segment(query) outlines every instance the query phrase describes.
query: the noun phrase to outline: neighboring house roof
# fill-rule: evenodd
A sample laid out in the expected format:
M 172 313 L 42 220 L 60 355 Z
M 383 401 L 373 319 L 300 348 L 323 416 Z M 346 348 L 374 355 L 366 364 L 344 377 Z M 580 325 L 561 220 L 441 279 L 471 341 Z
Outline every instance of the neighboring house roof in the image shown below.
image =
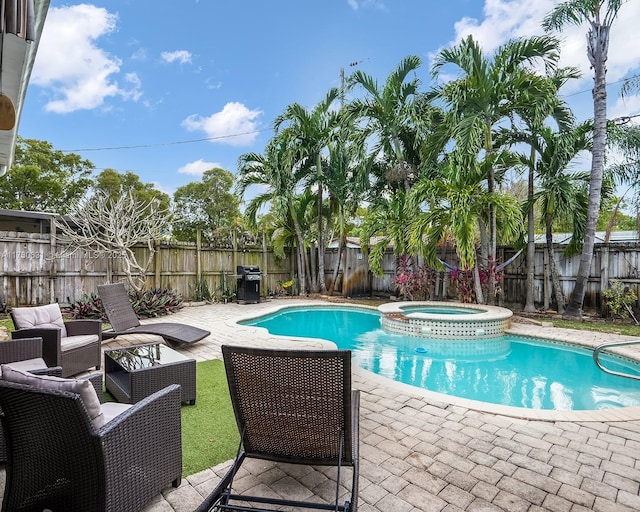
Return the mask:
M 0 28 L 2 58 L 0 67 L 2 91 L 14 104 L 16 112 L 16 124 L 11 130 L 0 130 L 0 176 L 4 175 L 13 163 L 20 118 L 28 85 L 45 19 L 49 8 L 50 0 L 0 0 L 0 7 L 5 15 Z
M 25 211 L 5 209 L 0 209 L 0 231 L 8 231 L 46 234 L 51 232 L 51 221 L 52 217 L 57 217 L 57 214 L 42 212 Z
M 640 237 L 638 231 L 613 231 L 610 236 L 609 243 L 619 243 L 640 242 Z M 553 244 L 566 245 L 571 241 L 573 234 L 571 233 L 553 233 Z M 599 231 L 595 233 L 595 243 L 604 243 L 606 232 L 604 231 Z M 546 243 L 546 234 L 535 234 L 535 243 L 541 244 Z

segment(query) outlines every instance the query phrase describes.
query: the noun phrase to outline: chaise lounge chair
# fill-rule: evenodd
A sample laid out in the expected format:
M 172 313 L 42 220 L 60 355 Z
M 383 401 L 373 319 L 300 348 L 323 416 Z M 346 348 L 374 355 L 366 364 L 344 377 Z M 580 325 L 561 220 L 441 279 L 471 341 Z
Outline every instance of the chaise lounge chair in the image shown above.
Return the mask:
M 111 325 L 111 329 L 104 330 L 102 334 L 105 339 L 114 338 L 119 335 L 136 334 L 149 334 L 161 336 L 167 345 L 173 348 L 196 342 L 208 336 L 211 332 L 187 324 L 172 322 L 141 324 L 131 304 L 123 283 L 98 285 L 98 293 L 103 304 L 108 321 Z
M 235 462 L 216 487 L 195 512 L 254 510 L 245 507 L 249 504 L 257 505 L 259 511 L 280 510 L 279 506 L 340 512 L 357 512 L 359 466 L 359 392 L 351 389 L 351 351 L 328 350 L 324 351 L 258 349 L 223 345 L 222 350 L 232 404 L 241 438 L 241 443 Z M 247 457 L 283 463 L 337 467 L 335 494 L 330 492 L 332 503 L 324 503 L 275 498 L 271 496 L 239 494 L 237 490 L 232 490 L 234 477 Z M 345 466 L 352 466 L 351 495 L 341 481 L 341 469 Z

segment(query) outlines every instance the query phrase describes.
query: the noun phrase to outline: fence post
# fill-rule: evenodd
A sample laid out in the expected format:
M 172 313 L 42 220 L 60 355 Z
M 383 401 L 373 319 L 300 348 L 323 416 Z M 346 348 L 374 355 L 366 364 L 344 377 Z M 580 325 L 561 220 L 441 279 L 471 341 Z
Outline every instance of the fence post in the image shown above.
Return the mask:
M 49 220 L 50 224 L 50 254 L 49 277 L 49 296 L 48 301 L 45 297 L 43 300 L 49 303 L 53 303 L 55 299 L 55 286 L 57 275 L 57 229 L 55 216 L 51 215 Z
M 154 285 L 157 289 L 161 287 L 161 278 L 162 264 L 161 266 L 162 259 L 161 254 L 162 246 L 160 240 L 156 240 L 154 243 L 155 247 L 154 258 Z
M 199 286 L 202 278 L 202 272 L 201 249 L 201 230 L 199 227 L 196 232 L 196 286 Z
M 600 281 L 600 287 L 601 293 L 609 288 L 609 247 L 608 243 L 606 243 L 601 245 L 600 250 L 601 258 Z M 601 314 L 605 314 L 606 310 L 605 305 L 602 294 L 600 296 L 600 306 Z

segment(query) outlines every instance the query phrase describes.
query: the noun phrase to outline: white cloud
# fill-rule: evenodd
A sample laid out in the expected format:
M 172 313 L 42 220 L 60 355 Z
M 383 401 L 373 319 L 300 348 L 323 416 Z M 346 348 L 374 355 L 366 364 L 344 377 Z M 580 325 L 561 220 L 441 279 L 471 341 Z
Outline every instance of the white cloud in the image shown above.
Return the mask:
M 560 0 L 486 0 L 483 12 L 485 19 L 463 18 L 455 24 L 456 38 L 449 45 L 457 44 L 470 34 L 479 42 L 485 52 L 491 52 L 510 39 L 544 34 L 541 24 L 542 20 Z M 612 27 L 607 65 L 608 71 L 607 78 L 610 83 L 619 80 L 638 67 L 640 60 L 640 47 L 637 43 L 637 21 L 640 17 L 640 2 L 624 2 Z M 586 53 L 586 44 L 587 24 L 580 26 L 567 25 L 558 35 L 562 42 L 561 66 L 574 66 L 581 70 L 583 76 L 580 81 L 573 81 L 572 87 L 579 90 L 591 85 L 592 75 Z
M 640 94 L 638 94 L 625 96 L 624 98 L 618 97 L 614 105 L 608 108 L 608 117 L 611 119 L 638 115 L 640 112 Z
M 257 119 L 263 112 L 259 110 L 251 110 L 241 103 L 235 102 L 229 102 L 224 106 L 222 110 L 207 117 L 194 114 L 186 118 L 181 124 L 189 131 L 204 131 L 208 137 L 218 139 L 212 142 L 219 142 L 234 146 L 241 146 L 251 144 L 257 136 L 258 123 Z
M 221 164 L 217 162 L 207 162 L 200 159 L 199 160 L 192 162 L 186 164 L 178 169 L 178 173 L 185 174 L 195 176 L 202 176 L 205 171 L 216 168 L 222 168 Z
M 92 109 L 102 106 L 107 97 L 121 96 L 127 99 L 139 99 L 140 82 L 129 75 L 124 79 L 130 84 L 130 89 L 122 89 L 115 79 L 120 70 L 121 60 L 107 53 L 96 45 L 96 39 L 115 31 L 117 16 L 102 8 L 86 4 L 49 9 L 30 83 L 48 88 L 53 98 L 44 108 L 50 112 L 65 113 L 83 109 Z
M 177 51 L 169 52 L 167 51 L 161 52 L 161 57 L 165 62 L 172 63 L 178 61 L 180 64 L 191 63 L 192 59 L 192 54 L 185 50 L 179 50 Z
M 384 4 L 381 0 L 347 0 L 348 5 L 355 11 L 359 10 L 361 8 L 372 7 L 382 9 L 386 8 Z
M 147 58 L 147 50 L 144 48 L 137 48 L 131 56 L 131 59 L 134 60 L 141 61 L 145 61 Z

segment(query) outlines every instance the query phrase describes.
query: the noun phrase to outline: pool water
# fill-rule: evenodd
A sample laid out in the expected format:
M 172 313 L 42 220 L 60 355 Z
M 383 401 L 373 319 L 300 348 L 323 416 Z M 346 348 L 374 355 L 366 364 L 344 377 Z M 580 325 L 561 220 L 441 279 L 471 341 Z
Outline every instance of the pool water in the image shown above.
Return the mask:
M 442 307 L 440 306 L 406 306 L 401 308 L 402 312 L 406 314 L 415 313 L 435 314 L 442 315 L 447 315 L 480 314 L 484 312 L 484 310 L 453 306 Z
M 534 339 L 509 335 L 480 342 L 467 342 L 464 350 L 449 351 L 447 344 L 456 345 L 446 340 L 430 340 L 385 332 L 380 328 L 379 313 L 365 309 L 338 307 L 295 307 L 240 323 L 265 328 L 273 335 L 327 339 L 333 342 L 341 349 L 351 349 L 354 363 L 365 369 L 397 381 L 444 394 L 503 405 L 535 409 L 562 410 L 596 410 L 640 405 L 640 382 L 607 374 L 598 369 L 592 360 L 592 351 L 541 339 Z M 640 375 L 640 366 L 619 358 L 604 356 L 603 360 L 609 369 Z

